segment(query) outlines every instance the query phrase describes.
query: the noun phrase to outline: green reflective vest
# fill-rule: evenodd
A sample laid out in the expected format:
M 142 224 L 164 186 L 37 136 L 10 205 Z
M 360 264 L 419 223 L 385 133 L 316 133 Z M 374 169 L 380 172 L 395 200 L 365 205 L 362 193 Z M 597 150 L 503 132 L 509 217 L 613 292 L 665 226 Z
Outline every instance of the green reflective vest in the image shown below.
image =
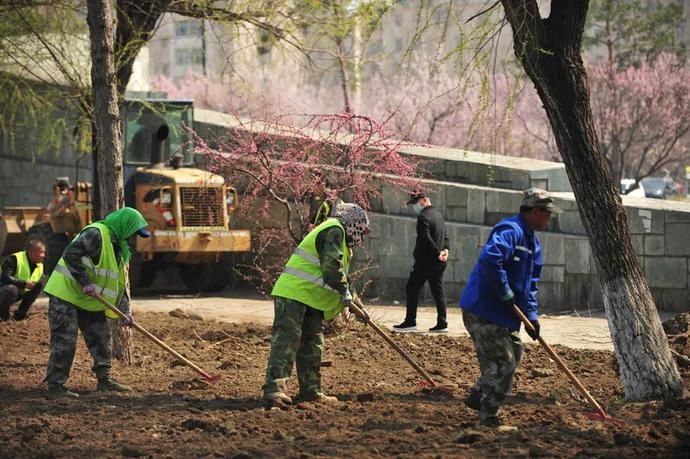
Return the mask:
M 36 266 L 33 271 L 30 271 L 30 263 L 26 251 L 22 251 L 12 254 L 16 259 L 17 268 L 16 271 L 16 278 L 22 281 L 36 283 L 40 281 L 43 274 L 43 263 L 36 263 Z
M 100 288 L 100 295 L 112 304 L 118 307 L 119 301 L 125 290 L 124 271 L 122 263 L 117 262 L 108 227 L 102 223 L 94 223 L 83 228 L 96 228 L 100 231 L 102 243 L 99 262 L 95 265 L 89 257 L 83 256 L 82 260 L 89 278 L 94 284 Z M 97 299 L 83 293 L 81 284 L 73 277 L 63 258 L 61 257 L 46 285 L 45 292 L 87 311 L 104 311 L 108 318 L 115 319 L 119 317 L 116 313 L 110 311 Z
M 344 228 L 336 218 L 329 218 L 310 232 L 294 251 L 273 288 L 271 295 L 296 300 L 313 308 L 324 312 L 324 318 L 328 320 L 332 318 L 342 310 L 344 306 L 340 302 L 340 293 L 327 285 L 324 281 L 318 253 L 316 249 L 316 238 L 321 231 L 336 226 L 345 232 Z M 344 236 L 342 248 L 344 269 L 347 274 L 350 260 L 349 251 Z

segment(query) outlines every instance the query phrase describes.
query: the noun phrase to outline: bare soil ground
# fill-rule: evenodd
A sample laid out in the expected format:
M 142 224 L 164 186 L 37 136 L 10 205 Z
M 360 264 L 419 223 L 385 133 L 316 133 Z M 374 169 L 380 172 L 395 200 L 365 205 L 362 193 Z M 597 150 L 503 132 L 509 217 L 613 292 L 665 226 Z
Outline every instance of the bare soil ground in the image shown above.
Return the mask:
M 594 421 L 583 415 L 590 410 L 539 346 L 528 344 L 510 401 L 503 409 L 504 421 L 519 429 L 507 432 L 476 426 L 477 413 L 462 405 L 463 394 L 479 374 L 470 339 L 462 337 L 403 335 L 394 338 L 440 380 L 460 386 L 454 397 L 419 392 L 417 375 L 376 335 L 358 324 L 352 331 L 326 339 L 323 374 L 323 388 L 343 401 L 337 406 L 296 405 L 286 410 L 265 408 L 259 400 L 271 334 L 269 327 L 200 321 L 147 312 L 136 317 L 142 325 L 209 372 L 222 374 L 221 382 L 210 386 L 198 380 L 193 373 L 135 331 L 133 366 L 116 365 L 114 372 L 118 380 L 137 389 L 130 395 L 104 395 L 96 392 L 90 358 L 81 340 L 68 386 L 82 394 L 79 400 L 49 400 L 42 382 L 49 351 L 49 332 L 44 311 L 24 322 L 0 324 L 0 457 L 306 457 L 317 456 L 362 457 L 383 456 L 432 457 L 548 456 L 553 457 L 688 457 L 690 450 L 690 400 L 628 404 L 622 402 L 623 389 L 616 376 L 613 354 L 554 347 L 610 414 L 628 421 L 622 428 Z M 688 355 L 688 341 L 677 334 L 672 340 L 674 350 Z M 690 381 L 690 369 L 681 367 L 686 384 Z

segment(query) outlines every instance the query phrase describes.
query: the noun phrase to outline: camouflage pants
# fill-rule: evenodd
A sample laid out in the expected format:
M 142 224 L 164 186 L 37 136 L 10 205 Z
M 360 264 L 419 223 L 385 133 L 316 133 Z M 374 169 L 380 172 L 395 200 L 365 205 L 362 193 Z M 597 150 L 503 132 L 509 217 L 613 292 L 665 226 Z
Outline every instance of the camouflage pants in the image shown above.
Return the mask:
M 22 320 L 26 318 L 28 311 L 40 293 L 42 288 L 41 284 L 38 282 L 34 288 L 26 292 L 21 290 L 14 285 L 2 285 L 0 288 L 0 320 L 5 321 L 9 320 L 10 314 L 10 306 L 17 302 L 22 301 L 14 313 L 14 320 Z
M 463 322 L 474 343 L 481 374 L 479 380 L 471 390 L 481 394 L 480 409 L 480 419 L 485 420 L 497 416 L 501 405 L 512 388 L 513 378 L 522 356 L 523 350 L 523 345 L 518 332 L 509 332 L 507 328 L 494 324 L 483 319 L 470 312 L 463 310 Z
M 275 297 L 274 307 L 275 315 L 272 331 L 271 349 L 266 372 L 265 383 L 263 387 L 264 393 L 286 392 L 286 383 L 296 362 L 297 373 L 300 392 L 300 396 L 309 396 L 321 392 L 321 378 L 320 367 L 324 339 L 322 329 L 323 312 L 312 308 L 300 302 L 280 297 Z
M 49 295 L 49 311 L 48 315 L 50 330 L 50 342 L 51 350 L 47 370 L 46 379 L 49 385 L 63 385 L 69 377 L 77 344 L 78 330 L 82 332 L 85 342 L 94 362 L 92 369 L 98 378 L 102 379 L 110 377 L 112 349 L 110 332 L 104 311 L 91 312 L 81 309 L 70 303 Z

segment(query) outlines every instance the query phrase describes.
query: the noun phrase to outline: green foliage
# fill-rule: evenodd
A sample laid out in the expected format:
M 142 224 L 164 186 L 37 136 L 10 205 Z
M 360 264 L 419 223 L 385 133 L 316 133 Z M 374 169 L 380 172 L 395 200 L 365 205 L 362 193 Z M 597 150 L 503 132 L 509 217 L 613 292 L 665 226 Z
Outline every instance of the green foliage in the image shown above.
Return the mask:
M 648 6 L 640 0 L 632 0 L 623 2 L 611 0 L 590 1 L 583 46 L 590 49 L 602 47 L 609 61 L 617 66 L 622 68 L 655 58 L 662 52 L 669 52 L 681 56 L 685 51 L 684 44 L 679 40 L 678 33 L 683 23 L 683 1 L 673 0 L 666 2 L 658 2 L 653 6 Z

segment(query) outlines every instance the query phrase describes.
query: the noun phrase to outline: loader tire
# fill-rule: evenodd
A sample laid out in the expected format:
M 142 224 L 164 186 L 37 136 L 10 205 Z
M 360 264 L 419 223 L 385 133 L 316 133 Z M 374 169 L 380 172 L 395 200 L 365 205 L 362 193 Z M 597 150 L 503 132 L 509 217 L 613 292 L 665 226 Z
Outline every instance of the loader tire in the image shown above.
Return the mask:
M 180 264 L 180 274 L 185 285 L 189 291 L 193 293 L 204 292 L 218 292 L 223 290 L 227 287 L 231 280 L 232 260 L 231 256 L 223 255 L 218 263 L 188 264 Z
M 28 241 L 37 239 L 43 242 L 46 248 L 46 255 L 43 263 L 45 275 L 50 275 L 61 257 L 70 240 L 66 234 L 62 233 L 54 233 L 49 222 L 31 226 L 27 232 L 25 247 L 28 247 Z

